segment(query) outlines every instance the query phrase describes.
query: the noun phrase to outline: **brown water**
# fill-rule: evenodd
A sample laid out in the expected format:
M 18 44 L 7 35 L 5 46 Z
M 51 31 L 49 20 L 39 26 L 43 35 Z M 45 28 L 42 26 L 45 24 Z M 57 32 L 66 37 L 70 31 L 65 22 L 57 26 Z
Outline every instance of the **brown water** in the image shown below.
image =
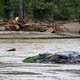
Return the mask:
M 22 61 L 25 57 L 30 56 L 36 55 L 42 53 L 49 52 L 47 53 L 52 53 L 54 54 L 55 52 L 62 51 L 80 51 L 80 39 L 39 39 L 41 40 L 35 39 L 22 40 L 16 39 L 10 40 L 6 39 L 8 40 L 1 39 L 0 42 L 0 80 L 45 80 L 43 79 L 48 80 L 80 80 L 80 65 L 78 64 L 74 65 L 76 64 L 46 64 L 30 63 L 23 63 Z M 12 48 L 16 48 L 16 51 L 8 52 L 7 50 Z

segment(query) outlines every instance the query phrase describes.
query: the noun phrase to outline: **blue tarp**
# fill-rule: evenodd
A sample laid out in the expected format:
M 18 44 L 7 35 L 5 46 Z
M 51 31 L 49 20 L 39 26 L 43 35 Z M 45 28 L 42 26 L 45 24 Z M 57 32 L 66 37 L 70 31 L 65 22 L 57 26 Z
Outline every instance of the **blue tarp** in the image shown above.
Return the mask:
M 76 62 L 80 61 L 77 57 L 80 56 L 80 52 L 70 51 L 66 51 L 62 52 L 58 52 L 54 54 L 57 56 L 64 56 L 68 57 L 68 61 L 71 62 Z

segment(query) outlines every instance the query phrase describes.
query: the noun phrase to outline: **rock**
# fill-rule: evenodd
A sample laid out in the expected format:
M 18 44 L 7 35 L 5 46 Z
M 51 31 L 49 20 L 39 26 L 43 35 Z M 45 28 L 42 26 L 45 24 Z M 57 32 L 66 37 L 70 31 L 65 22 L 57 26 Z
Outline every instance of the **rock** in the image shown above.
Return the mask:
M 6 51 L 16 51 L 16 49 L 14 48 L 10 49 Z

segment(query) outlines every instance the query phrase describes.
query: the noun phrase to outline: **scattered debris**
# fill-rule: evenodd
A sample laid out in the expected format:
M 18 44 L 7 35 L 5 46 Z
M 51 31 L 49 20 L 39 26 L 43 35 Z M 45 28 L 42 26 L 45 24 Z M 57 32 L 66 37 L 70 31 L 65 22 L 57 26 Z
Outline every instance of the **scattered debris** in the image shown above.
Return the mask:
M 16 51 L 16 49 L 14 48 L 10 49 L 6 51 Z
M 80 52 L 70 51 L 65 51 L 63 52 L 58 52 L 54 54 L 46 53 L 40 54 L 36 56 L 30 57 L 27 58 L 23 60 L 23 62 L 32 63 L 66 63 L 64 64 L 71 63 L 80 63 Z
M 52 33 L 54 31 L 52 27 L 51 27 L 45 32 L 51 32 Z
M 9 20 L 7 23 L 7 25 L 5 25 L 5 30 L 11 30 L 9 31 L 14 30 L 12 31 L 16 30 L 15 31 L 20 29 L 19 25 L 18 24 L 15 20 Z
M 15 20 L 9 20 L 7 24 L 6 26 L 5 24 L 5 30 L 9 30 L 12 31 L 10 30 L 15 31 L 21 31 L 19 30 L 24 31 L 32 31 L 45 32 L 49 32 L 53 33 L 56 32 L 54 33 L 59 32 L 69 32 L 69 29 L 64 27 L 63 25 L 56 22 L 57 23 L 52 23 L 46 22 L 48 23 L 39 21 L 37 22 L 38 21 L 34 22 L 31 20 L 26 23 L 26 22 L 23 24 L 22 24 L 19 22 Z
M 60 32 L 58 33 L 63 32 L 69 32 L 69 29 L 65 27 L 65 26 L 61 24 L 55 23 L 54 27 L 53 28 L 53 32 L 52 33 L 56 32 L 54 33 Z

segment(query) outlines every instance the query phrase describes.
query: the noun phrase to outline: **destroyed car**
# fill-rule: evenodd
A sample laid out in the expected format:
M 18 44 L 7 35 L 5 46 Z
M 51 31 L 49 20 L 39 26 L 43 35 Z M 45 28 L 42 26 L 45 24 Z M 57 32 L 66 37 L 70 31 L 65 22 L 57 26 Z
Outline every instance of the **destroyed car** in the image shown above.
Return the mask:
M 63 52 L 58 52 L 54 54 L 50 53 L 46 53 L 40 54 L 36 56 L 31 57 L 27 57 L 27 58 L 23 60 L 23 62 L 32 63 L 79 63 L 80 61 L 80 52 L 70 51 L 65 51 Z

